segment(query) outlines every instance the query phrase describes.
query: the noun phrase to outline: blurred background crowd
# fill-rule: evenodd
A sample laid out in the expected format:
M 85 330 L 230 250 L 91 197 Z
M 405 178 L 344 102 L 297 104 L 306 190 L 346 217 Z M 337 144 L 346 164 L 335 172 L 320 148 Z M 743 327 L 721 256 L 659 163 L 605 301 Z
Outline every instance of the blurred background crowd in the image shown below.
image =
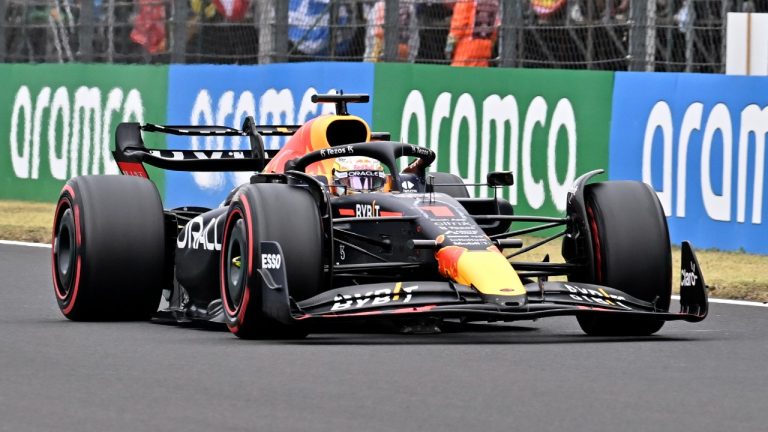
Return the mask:
M 0 0 L 0 62 L 204 63 L 245 64 L 297 61 L 387 61 L 444 64 L 458 66 L 714 72 L 724 71 L 726 14 L 733 11 L 768 12 L 768 0 Z

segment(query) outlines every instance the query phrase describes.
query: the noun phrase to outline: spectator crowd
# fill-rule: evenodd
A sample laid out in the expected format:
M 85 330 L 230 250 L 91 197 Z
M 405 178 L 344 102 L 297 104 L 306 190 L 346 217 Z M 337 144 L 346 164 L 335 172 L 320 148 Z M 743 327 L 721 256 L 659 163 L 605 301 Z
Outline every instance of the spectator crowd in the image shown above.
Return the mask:
M 279 54 L 288 61 L 332 60 L 373 62 L 385 60 L 484 67 L 498 64 L 504 5 L 520 8 L 519 28 L 513 29 L 523 38 L 531 28 L 546 29 L 532 35 L 529 49 L 532 59 L 538 58 L 537 50 L 567 63 L 567 56 L 557 56 L 563 45 L 580 43 L 566 40 L 581 35 L 579 27 L 597 29 L 588 39 L 595 43 L 604 37 L 606 49 L 604 54 L 618 58 L 626 57 L 610 40 L 626 41 L 630 0 L 412 0 L 389 1 L 385 0 L 0 0 L 0 61 L 61 62 L 82 60 L 79 33 L 85 29 L 93 30 L 91 61 L 148 63 L 171 61 L 170 51 L 183 46 L 184 62 L 227 63 L 256 63 L 265 61 L 265 55 Z M 690 2 L 683 0 L 657 0 L 656 22 L 683 30 L 691 15 Z M 287 53 L 269 52 L 266 42 L 281 31 L 287 35 Z M 276 4 L 287 1 L 288 14 L 287 29 L 275 24 Z M 742 10 L 758 11 L 767 9 L 768 0 L 743 0 L 739 4 Z M 388 34 L 387 18 L 394 14 L 386 9 L 388 5 L 396 5 L 396 37 Z M 385 50 L 387 40 L 397 42 L 396 50 Z M 180 22 L 184 32 L 173 32 Z M 598 46 L 594 55 L 600 57 L 602 49 Z M 705 0 L 717 4 L 728 0 Z M 172 42 L 182 34 L 184 40 Z M 259 50 L 260 41 L 266 49 Z

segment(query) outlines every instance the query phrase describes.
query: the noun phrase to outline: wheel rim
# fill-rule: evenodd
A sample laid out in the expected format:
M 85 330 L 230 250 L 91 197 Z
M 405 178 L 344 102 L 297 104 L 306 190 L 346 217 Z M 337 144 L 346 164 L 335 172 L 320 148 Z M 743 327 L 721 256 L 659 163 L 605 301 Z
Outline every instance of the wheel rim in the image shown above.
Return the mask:
M 242 299 L 245 287 L 246 271 L 245 265 L 247 258 L 245 255 L 247 250 L 245 238 L 245 229 L 243 219 L 238 219 L 234 224 L 232 230 L 232 234 L 228 243 L 226 259 L 225 263 L 226 269 L 226 279 L 227 288 L 226 292 L 228 303 L 238 310 Z
M 60 218 L 55 239 L 54 252 L 54 260 L 56 267 L 56 274 L 60 282 L 57 286 L 59 293 L 62 298 L 66 298 L 70 293 L 72 285 L 72 277 L 77 254 L 75 238 L 75 228 L 74 219 L 71 208 L 66 208 Z

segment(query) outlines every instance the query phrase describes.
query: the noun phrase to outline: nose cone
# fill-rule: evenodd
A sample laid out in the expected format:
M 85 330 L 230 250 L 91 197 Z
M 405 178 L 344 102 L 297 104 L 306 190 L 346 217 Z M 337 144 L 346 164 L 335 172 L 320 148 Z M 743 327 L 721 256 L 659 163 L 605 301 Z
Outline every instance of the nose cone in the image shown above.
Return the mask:
M 454 246 L 448 246 L 439 250 L 436 254 L 440 273 L 455 282 L 473 287 L 491 301 L 509 306 L 526 304 L 526 291 L 519 277 L 509 262 L 495 247 L 490 250 L 468 250 L 462 247 Z

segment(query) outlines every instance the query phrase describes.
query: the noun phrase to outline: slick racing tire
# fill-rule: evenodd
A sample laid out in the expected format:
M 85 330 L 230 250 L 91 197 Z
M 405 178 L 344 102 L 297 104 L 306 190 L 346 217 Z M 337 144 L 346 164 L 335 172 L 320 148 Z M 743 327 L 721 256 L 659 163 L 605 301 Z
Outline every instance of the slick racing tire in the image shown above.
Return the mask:
M 469 198 L 469 192 L 462 179 L 454 174 L 441 172 L 431 172 L 427 176 L 434 176 L 434 182 L 436 185 L 434 188 L 434 192 L 444 193 L 445 194 L 455 198 Z
M 260 241 L 273 241 L 279 243 L 283 253 L 283 265 L 287 274 L 288 290 L 292 299 L 297 302 L 313 296 L 323 290 L 324 281 L 323 274 L 321 217 L 315 200 L 307 190 L 284 184 L 252 184 L 242 188 L 232 201 L 226 219 L 222 244 L 220 275 L 221 295 L 228 326 L 231 332 L 243 339 L 292 339 L 306 336 L 306 330 L 301 326 L 283 324 L 268 317 L 262 312 L 262 283 L 258 271 L 262 266 Z
M 68 319 L 80 321 L 103 320 L 145 320 L 157 311 L 164 283 L 165 249 L 164 216 L 160 196 L 153 183 L 143 178 L 123 176 L 82 176 L 70 179 L 61 192 L 55 212 L 52 243 L 52 273 L 54 289 L 59 308 Z
M 671 291 L 671 257 L 669 233 L 663 209 L 654 191 L 645 183 L 629 181 L 611 181 L 586 185 L 585 198 L 589 230 L 594 249 L 591 259 L 595 279 L 583 281 L 616 288 L 638 299 L 655 303 L 657 310 L 665 312 L 669 310 Z M 662 328 L 664 321 L 644 320 L 611 316 L 584 315 L 577 318 L 583 331 L 590 335 L 610 335 L 639 336 L 653 334 Z

